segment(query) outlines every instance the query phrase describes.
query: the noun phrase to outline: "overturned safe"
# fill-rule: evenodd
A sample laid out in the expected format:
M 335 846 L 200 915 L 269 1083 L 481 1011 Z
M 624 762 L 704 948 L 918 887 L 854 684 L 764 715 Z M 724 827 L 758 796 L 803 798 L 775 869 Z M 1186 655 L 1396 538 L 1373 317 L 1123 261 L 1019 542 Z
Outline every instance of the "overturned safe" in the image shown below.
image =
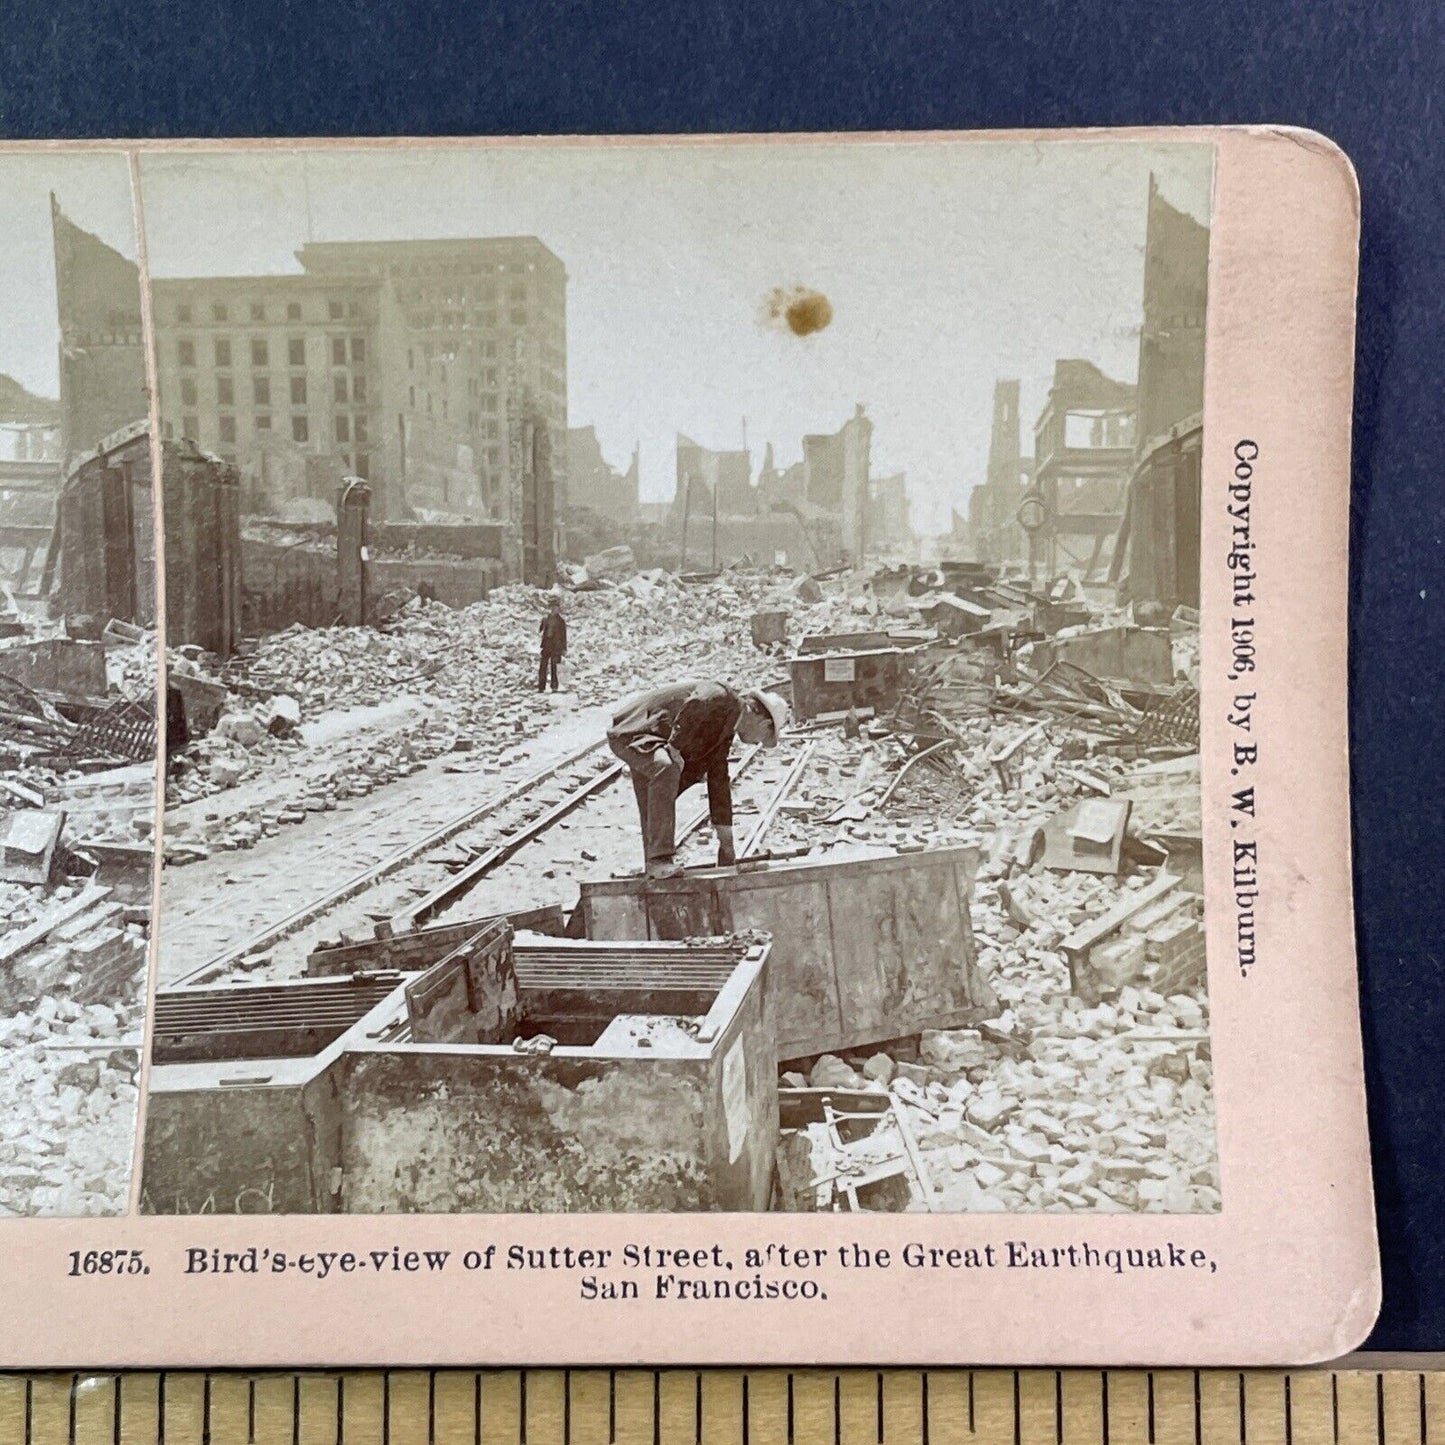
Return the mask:
M 611 944 L 557 939 L 517 942 L 509 922 L 494 920 L 426 969 L 162 990 L 157 994 L 143 1178 L 143 1210 L 153 1213 L 334 1212 L 360 1213 L 762 1210 L 769 1205 L 778 1133 L 775 1052 L 762 1009 L 767 943 Z
M 977 963 L 970 922 L 970 895 L 979 855 L 972 847 L 832 859 L 777 860 L 728 868 L 694 869 L 672 879 L 625 878 L 582 883 L 580 905 L 588 938 L 674 940 L 760 929 L 772 937 L 766 994 L 781 1061 L 859 1047 L 932 1029 L 967 1026 L 997 1013 L 997 1002 Z
M 868 648 L 847 648 L 824 652 L 802 651 L 789 661 L 793 708 L 799 721 L 806 722 L 823 714 L 871 707 L 881 714 L 896 705 L 907 671 L 909 654 L 899 647 L 888 645 Z

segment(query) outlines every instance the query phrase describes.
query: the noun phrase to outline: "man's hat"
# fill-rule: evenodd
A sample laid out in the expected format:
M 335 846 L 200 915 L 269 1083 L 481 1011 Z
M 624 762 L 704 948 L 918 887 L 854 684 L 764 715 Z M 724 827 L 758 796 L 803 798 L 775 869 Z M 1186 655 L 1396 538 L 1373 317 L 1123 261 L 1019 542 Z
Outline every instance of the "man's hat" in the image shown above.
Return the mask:
M 790 710 L 787 701 L 776 693 L 760 690 L 752 690 L 747 695 L 747 700 L 755 704 L 769 716 L 773 724 L 775 737 L 780 737 L 790 720 Z

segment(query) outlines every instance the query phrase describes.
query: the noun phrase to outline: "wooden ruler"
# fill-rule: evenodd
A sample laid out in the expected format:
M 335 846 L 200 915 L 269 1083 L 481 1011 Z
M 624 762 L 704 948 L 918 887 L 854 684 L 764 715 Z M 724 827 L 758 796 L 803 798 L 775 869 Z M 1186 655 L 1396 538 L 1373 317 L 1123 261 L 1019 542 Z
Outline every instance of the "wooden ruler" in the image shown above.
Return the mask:
M 107 1375 L 0 1375 L 0 1445 L 521 1445 L 932 1445 L 1408 1445 L 1445 1444 L 1445 1371 L 1393 1368 L 1283 1371 L 913 1370 L 693 1370 L 357 1371 L 249 1374 L 184 1372 Z

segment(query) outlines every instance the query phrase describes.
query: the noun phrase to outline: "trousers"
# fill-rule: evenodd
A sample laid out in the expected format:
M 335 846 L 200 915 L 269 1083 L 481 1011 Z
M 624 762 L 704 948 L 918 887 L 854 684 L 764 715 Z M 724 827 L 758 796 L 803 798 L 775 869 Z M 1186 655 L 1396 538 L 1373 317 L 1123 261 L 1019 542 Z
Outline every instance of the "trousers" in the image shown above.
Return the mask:
M 616 757 L 628 766 L 636 798 L 644 846 L 645 859 L 648 863 L 671 860 L 675 855 L 676 803 L 683 767 L 681 757 L 671 750 L 661 751 L 656 755 L 633 747 L 630 743 L 609 737 L 609 746 Z M 665 759 L 659 767 L 659 758 Z
M 544 691 L 547 685 L 548 675 L 550 670 L 550 685 L 553 692 L 558 691 L 558 656 L 543 650 L 539 664 L 537 688 L 539 692 Z

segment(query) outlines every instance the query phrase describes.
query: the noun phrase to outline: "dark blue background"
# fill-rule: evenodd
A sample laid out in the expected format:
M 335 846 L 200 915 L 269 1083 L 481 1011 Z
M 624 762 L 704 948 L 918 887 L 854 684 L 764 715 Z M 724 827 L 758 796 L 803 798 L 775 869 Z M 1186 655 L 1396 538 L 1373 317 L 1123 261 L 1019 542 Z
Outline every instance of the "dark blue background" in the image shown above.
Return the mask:
M 1357 885 L 1371 1116 L 1385 1277 L 1385 1306 L 1371 1344 L 1379 1349 L 1445 1349 L 1445 964 L 1442 960 L 1442 626 L 1445 579 L 1442 512 L 1442 333 L 1445 323 L 1445 7 L 1436 0 L 1167 0 L 1123 6 L 1102 0 L 896 0 L 892 3 L 720 0 L 694 8 L 631 0 L 609 7 L 554 0 L 342 2 L 335 0 L 209 0 L 174 4 L 9 0 L 0 37 L 0 133 L 12 136 L 211 136 L 726 131 L 1276 122 L 1315 127 L 1343 145 L 1360 172 L 1364 222 L 1355 421 L 1351 678 Z

